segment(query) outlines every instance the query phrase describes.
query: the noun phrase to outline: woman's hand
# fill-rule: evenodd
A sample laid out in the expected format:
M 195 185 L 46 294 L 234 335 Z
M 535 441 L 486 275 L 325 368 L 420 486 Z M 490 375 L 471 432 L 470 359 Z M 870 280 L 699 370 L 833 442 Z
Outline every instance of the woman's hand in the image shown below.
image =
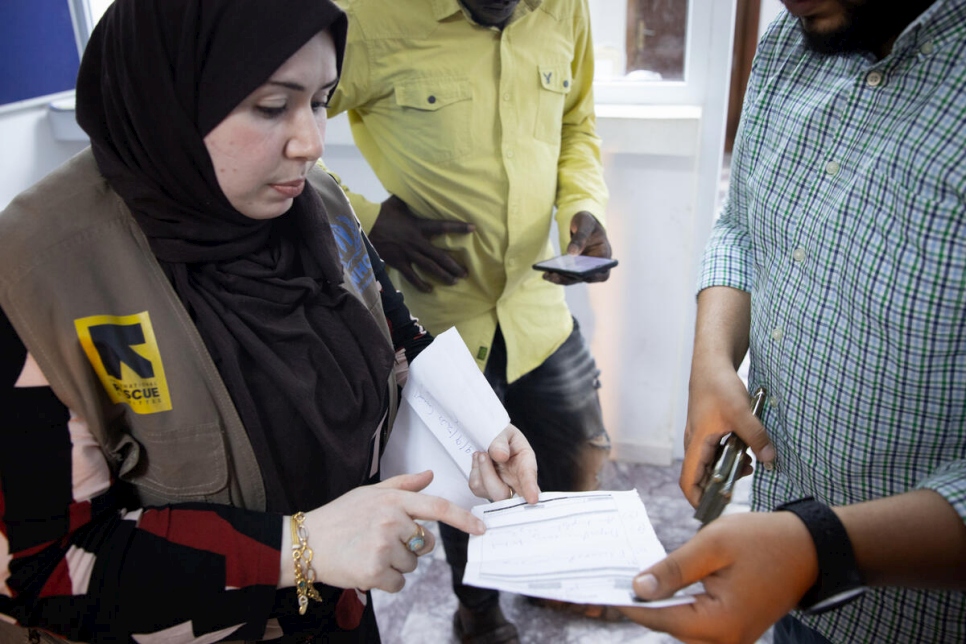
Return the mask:
M 359 487 L 306 514 L 304 523 L 308 533 L 308 544 L 314 551 L 313 565 L 318 581 L 337 587 L 365 590 L 376 588 L 390 592 L 398 592 L 405 584 L 404 574 L 415 570 L 418 556 L 430 552 L 435 545 L 431 532 L 423 530 L 424 546 L 415 552 L 409 550 L 406 543 L 420 531 L 416 520 L 440 521 L 471 534 L 482 534 L 485 529 L 484 523 L 467 511 L 444 499 L 419 493 L 433 480 L 432 471 L 422 473 L 397 476 L 375 485 Z M 289 540 L 283 544 L 282 586 L 295 584 L 287 516 L 284 537 Z
M 518 493 L 529 503 L 536 503 L 540 492 L 537 480 L 537 467 L 535 455 L 528 441 L 519 429 L 510 424 L 491 443 L 488 449 L 488 453 L 478 452 L 474 455 L 469 481 L 471 490 L 476 496 L 494 501 L 507 499 Z

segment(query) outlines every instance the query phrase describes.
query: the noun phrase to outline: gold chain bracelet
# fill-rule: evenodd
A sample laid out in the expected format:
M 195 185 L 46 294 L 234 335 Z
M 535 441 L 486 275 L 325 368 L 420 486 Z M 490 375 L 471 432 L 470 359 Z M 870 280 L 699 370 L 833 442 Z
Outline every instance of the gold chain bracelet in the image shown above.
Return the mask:
M 313 551 L 308 545 L 308 533 L 304 525 L 305 516 L 303 512 L 298 512 L 291 517 L 292 546 L 294 569 L 295 585 L 297 592 L 300 615 L 304 615 L 307 610 L 309 598 L 321 603 L 322 599 L 313 585 L 316 579 L 316 574 L 312 566 Z

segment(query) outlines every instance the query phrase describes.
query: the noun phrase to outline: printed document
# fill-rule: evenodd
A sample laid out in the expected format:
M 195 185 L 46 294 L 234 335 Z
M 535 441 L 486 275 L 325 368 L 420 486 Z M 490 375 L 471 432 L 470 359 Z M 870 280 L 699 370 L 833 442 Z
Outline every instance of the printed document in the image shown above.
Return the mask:
M 520 497 L 478 506 L 471 510 L 488 526 L 484 535 L 470 537 L 466 571 L 462 582 L 469 585 L 576 603 L 653 607 L 692 603 L 690 595 L 677 595 L 670 599 L 647 602 L 636 601 L 632 586 L 633 578 L 641 571 L 665 557 L 666 552 L 655 534 L 637 490 L 623 491 L 543 492 L 537 504 L 528 505 Z

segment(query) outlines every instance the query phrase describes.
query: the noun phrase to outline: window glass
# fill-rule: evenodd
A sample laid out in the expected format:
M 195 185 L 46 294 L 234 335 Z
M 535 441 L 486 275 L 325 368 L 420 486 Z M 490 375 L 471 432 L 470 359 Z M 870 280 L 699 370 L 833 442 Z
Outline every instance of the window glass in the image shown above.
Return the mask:
M 689 6 L 689 0 L 590 0 L 596 63 L 596 80 L 607 82 L 623 80 L 634 81 L 685 81 L 685 59 Z

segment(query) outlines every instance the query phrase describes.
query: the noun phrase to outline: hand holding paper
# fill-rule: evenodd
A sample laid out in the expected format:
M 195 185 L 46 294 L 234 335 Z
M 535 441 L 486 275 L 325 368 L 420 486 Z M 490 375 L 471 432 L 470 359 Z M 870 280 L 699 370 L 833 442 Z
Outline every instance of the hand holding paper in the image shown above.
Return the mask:
M 467 509 L 479 503 L 478 494 L 490 499 L 504 499 L 514 491 L 535 502 L 537 493 L 535 456 L 524 436 L 510 424 L 508 415 L 469 353 L 454 327 L 439 335 L 411 364 L 391 437 L 381 461 L 382 477 L 432 470 L 435 476 L 425 493 L 443 497 Z M 488 452 L 491 458 L 475 463 L 474 454 Z M 476 479 L 467 483 L 476 467 Z
M 537 484 L 537 467 L 535 455 L 529 443 L 520 431 L 511 424 L 492 441 L 486 454 L 480 453 L 474 454 L 473 466 L 469 478 L 470 489 L 479 497 L 495 501 L 510 498 L 516 493 L 523 497 L 528 503 L 537 503 L 540 491 Z
M 381 462 L 383 477 L 432 469 L 436 478 L 423 492 L 440 496 L 469 509 L 487 523 L 487 534 L 471 537 L 464 583 L 579 603 L 637 605 L 631 584 L 635 574 L 666 556 L 636 492 L 571 492 L 539 493 L 536 460 L 532 448 L 519 429 L 510 424 L 507 413 L 480 372 L 455 329 L 443 333 L 412 362 L 392 435 Z M 648 605 L 673 605 L 693 601 L 690 597 L 675 597 Z M 482 506 L 475 495 L 498 502 Z M 515 492 L 524 498 L 511 498 Z

